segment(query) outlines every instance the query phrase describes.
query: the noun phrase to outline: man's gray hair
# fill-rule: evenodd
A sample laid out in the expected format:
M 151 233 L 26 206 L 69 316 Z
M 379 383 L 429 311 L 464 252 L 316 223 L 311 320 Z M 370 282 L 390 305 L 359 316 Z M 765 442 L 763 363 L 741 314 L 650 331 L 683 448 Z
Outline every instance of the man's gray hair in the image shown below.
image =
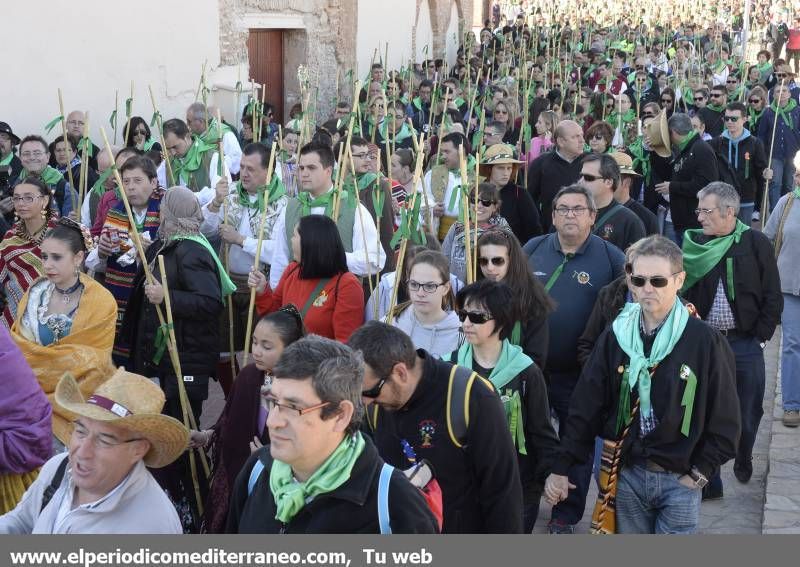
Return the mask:
M 687 136 L 693 129 L 690 115 L 683 113 L 674 113 L 668 120 L 668 126 L 669 130 L 680 136 Z
M 625 255 L 629 257 L 629 263 L 632 265 L 638 258 L 646 256 L 663 258 L 668 260 L 672 271 L 677 272 L 683 271 L 683 258 L 681 249 L 672 240 L 660 235 L 652 235 L 638 241 L 629 248 L 629 252 L 633 247 L 633 251 Z
M 199 120 L 205 120 L 207 111 L 205 105 L 201 102 L 195 102 L 190 104 L 187 111 L 194 119 Z
M 364 409 L 361 397 L 363 382 L 363 360 L 361 354 L 338 342 L 316 335 L 309 335 L 286 347 L 273 371 L 275 377 L 281 379 L 294 379 L 298 380 L 311 379 L 313 389 L 322 401 L 331 403 L 320 411 L 323 419 L 338 413 L 339 405 L 342 401 L 350 401 L 354 407 L 354 412 L 345 434 L 355 433 L 359 428 L 364 415 Z
M 585 197 L 588 209 L 592 212 L 596 212 L 597 210 L 595 200 L 592 194 L 585 186 L 578 184 L 574 184 L 568 186 L 562 187 L 555 196 L 552 203 L 553 210 L 555 210 L 556 205 L 561 197 L 568 194 L 577 194 L 582 195 Z
M 728 208 L 733 209 L 734 215 L 738 215 L 741 201 L 738 193 L 734 187 L 727 183 L 719 181 L 712 182 L 707 185 L 697 193 L 698 199 L 702 199 L 710 195 L 716 195 L 718 206 L 723 213 Z

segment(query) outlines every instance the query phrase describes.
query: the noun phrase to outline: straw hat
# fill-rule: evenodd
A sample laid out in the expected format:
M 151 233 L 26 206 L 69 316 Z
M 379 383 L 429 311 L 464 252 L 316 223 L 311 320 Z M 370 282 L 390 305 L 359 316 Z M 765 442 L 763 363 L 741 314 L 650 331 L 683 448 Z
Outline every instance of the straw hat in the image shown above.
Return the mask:
M 495 144 L 487 148 L 481 159 L 479 170 L 481 176 L 488 178 L 491 172 L 491 166 L 503 164 L 511 164 L 515 166 L 512 172 L 512 180 L 515 176 L 517 166 L 524 163 L 524 162 L 514 158 L 514 148 L 510 145 L 499 143 L 501 144 Z
M 148 467 L 155 468 L 163 467 L 175 461 L 187 447 L 189 439 L 189 431 L 178 420 L 160 413 L 166 400 L 162 389 L 145 377 L 128 372 L 123 368 L 119 368 L 110 378 L 96 389 L 92 395 L 85 399 L 76 381 L 70 373 L 64 374 L 57 385 L 55 392 L 55 401 L 58 406 L 76 417 L 82 416 L 116 426 L 122 427 L 149 441 L 152 446 L 142 460 Z
M 619 152 L 615 151 L 610 154 L 612 158 L 616 161 L 622 175 L 628 175 L 640 177 L 642 176 L 633 169 L 633 161 L 631 157 L 623 152 Z
M 665 158 L 671 157 L 671 142 L 666 113 L 666 109 L 663 109 L 657 118 L 649 122 L 645 127 L 647 133 L 651 141 L 651 149 L 658 155 Z

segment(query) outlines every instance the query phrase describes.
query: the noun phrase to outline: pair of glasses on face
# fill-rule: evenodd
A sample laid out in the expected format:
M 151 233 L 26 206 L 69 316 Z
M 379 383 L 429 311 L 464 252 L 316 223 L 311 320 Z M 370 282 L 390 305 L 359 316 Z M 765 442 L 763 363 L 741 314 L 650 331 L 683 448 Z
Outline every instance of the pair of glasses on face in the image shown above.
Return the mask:
M 586 173 L 581 172 L 580 177 L 586 181 L 591 182 L 604 179 L 602 176 L 594 175 Z
M 473 324 L 480 325 L 484 324 L 489 321 L 493 319 L 493 317 L 487 313 L 467 311 L 465 310 L 459 310 L 456 312 L 459 319 L 462 324 L 467 318 Z
M 575 207 L 571 208 L 567 207 L 557 207 L 555 210 L 556 214 L 562 217 L 566 217 L 571 214 L 576 217 L 581 216 L 589 210 L 587 207 Z
M 15 204 L 22 204 L 20 203 L 31 204 L 37 199 L 41 197 L 41 195 L 25 195 L 21 196 L 16 196 L 12 197 L 12 202 Z
M 437 283 L 431 282 L 421 283 L 414 280 L 409 280 L 407 285 L 409 290 L 413 292 L 418 291 L 421 289 L 426 293 L 430 294 L 435 292 L 440 286 L 447 285 L 444 283 Z
M 326 407 L 332 403 L 330 402 L 323 402 L 304 408 L 299 408 L 292 404 L 283 404 L 278 402 L 277 398 L 270 396 L 266 396 L 265 399 L 268 410 L 271 412 L 278 408 L 281 412 L 285 412 L 289 415 L 298 417 Z
M 373 399 L 378 398 L 383 387 L 388 380 L 388 378 L 383 378 L 374 386 L 366 390 L 362 390 L 361 396 L 366 398 Z
M 38 151 L 35 151 L 31 152 L 24 152 L 19 155 L 23 158 L 40 158 L 44 156 L 46 152 Z
M 761 99 L 756 98 L 752 98 L 747 101 L 751 104 L 757 104 L 761 102 Z
M 642 288 L 649 282 L 653 288 L 663 288 L 667 286 L 669 282 L 669 278 L 681 273 L 679 272 L 674 272 L 668 277 L 660 276 L 656 276 L 648 277 L 630 274 L 630 279 L 632 286 Z
M 727 122 L 737 122 L 740 118 L 741 117 L 735 116 L 725 115 L 724 117 L 724 121 Z
M 477 203 L 478 203 L 487 208 L 497 204 L 497 201 L 484 199 L 479 198 L 478 200 L 477 198 Z M 474 196 L 469 197 L 469 202 L 475 202 L 475 200 Z
M 505 257 L 494 257 L 490 258 L 482 257 L 478 259 L 480 267 L 487 267 L 490 263 L 494 266 L 499 267 L 505 265 L 506 261 Z

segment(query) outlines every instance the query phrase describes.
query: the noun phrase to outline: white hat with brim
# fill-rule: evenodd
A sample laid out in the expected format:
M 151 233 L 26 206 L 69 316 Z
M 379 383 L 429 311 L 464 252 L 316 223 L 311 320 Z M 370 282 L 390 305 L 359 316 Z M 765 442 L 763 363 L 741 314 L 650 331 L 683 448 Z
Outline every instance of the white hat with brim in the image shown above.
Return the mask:
M 85 398 L 77 382 L 70 373 L 64 374 L 55 388 L 55 403 L 75 418 L 82 416 L 126 429 L 150 442 L 151 447 L 143 459 L 145 465 L 152 468 L 161 468 L 175 461 L 187 448 L 189 439 L 189 431 L 182 423 L 173 418 L 160 413 L 166 399 L 161 388 L 145 377 L 125 371 L 120 367 L 108 380 L 99 386 L 91 396 Z

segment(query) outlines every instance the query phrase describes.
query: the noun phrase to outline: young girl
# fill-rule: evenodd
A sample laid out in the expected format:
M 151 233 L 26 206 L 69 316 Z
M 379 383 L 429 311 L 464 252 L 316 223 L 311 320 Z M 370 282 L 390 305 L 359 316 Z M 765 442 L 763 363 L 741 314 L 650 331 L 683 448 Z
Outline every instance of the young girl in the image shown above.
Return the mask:
M 214 468 L 201 529 L 204 533 L 224 533 L 233 482 L 250 454 L 270 441 L 266 427 L 267 409 L 264 395 L 268 394 L 272 379 L 271 372 L 286 347 L 305 335 L 305 329 L 299 312 L 294 305 L 290 304 L 275 312 L 262 316 L 253 331 L 252 346 L 253 362 L 242 369 L 234 382 L 222 413 L 212 429 L 191 432 L 190 447 L 206 447 L 211 443 L 211 452 Z

